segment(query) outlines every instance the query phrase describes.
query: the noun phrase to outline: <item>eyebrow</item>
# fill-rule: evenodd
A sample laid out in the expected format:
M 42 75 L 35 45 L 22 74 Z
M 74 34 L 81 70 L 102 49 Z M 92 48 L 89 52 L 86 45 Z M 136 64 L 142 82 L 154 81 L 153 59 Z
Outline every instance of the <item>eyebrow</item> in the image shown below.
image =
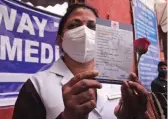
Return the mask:
M 83 22 L 79 19 L 73 19 L 69 21 L 68 24 L 68 25 L 73 22 L 77 22 L 80 23 L 78 22 L 82 23 Z M 97 22 L 93 20 L 89 20 L 86 22 L 91 22 L 95 23 Z
M 73 19 L 69 21 L 68 24 L 69 25 L 71 23 L 76 22 L 80 23 L 79 22 L 81 23 L 81 20 L 77 19 Z

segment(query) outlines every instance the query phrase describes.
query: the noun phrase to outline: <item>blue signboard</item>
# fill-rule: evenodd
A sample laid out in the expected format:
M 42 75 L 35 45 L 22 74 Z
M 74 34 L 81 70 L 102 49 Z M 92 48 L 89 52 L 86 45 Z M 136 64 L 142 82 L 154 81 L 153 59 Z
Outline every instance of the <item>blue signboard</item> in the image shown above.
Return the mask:
M 3 101 L 1 102 L 4 98 L 16 98 L 22 85 L 30 76 L 38 71 L 43 67 L 49 64 L 52 64 L 56 59 L 56 40 L 58 27 L 60 19 L 60 16 L 48 13 L 37 9 L 16 1 L 4 0 L 0 0 L 0 106 L 4 104 L 14 104 L 11 102 L 7 103 Z M 48 65 L 45 69 L 49 68 Z
M 150 45 L 147 53 L 143 55 L 142 56 L 140 60 L 138 69 L 139 71 L 139 78 L 144 86 L 148 89 L 150 89 L 152 80 L 154 80 L 157 76 L 158 72 L 157 71 L 157 67 L 158 63 L 160 60 L 160 53 L 158 36 L 157 31 L 157 24 L 156 15 L 154 11 L 148 7 L 142 2 L 139 0 L 133 0 L 133 13 L 134 23 L 135 35 L 135 39 L 142 38 L 147 38 L 150 42 L 151 43 Z

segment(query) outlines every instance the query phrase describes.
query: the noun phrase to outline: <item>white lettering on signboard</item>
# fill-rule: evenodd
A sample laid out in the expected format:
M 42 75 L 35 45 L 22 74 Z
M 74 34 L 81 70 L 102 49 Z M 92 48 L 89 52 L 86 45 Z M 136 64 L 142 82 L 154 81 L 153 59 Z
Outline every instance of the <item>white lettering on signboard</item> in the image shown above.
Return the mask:
M 22 61 L 36 63 L 45 63 L 43 64 L 51 63 L 54 59 L 54 55 L 58 56 L 57 57 L 58 59 L 59 55 L 59 52 L 58 54 L 59 49 L 58 48 L 56 49 L 57 53 L 55 54 L 54 54 L 54 50 L 52 46 L 52 45 L 46 43 L 42 43 L 40 44 L 39 42 L 30 40 L 25 40 L 25 43 L 23 43 L 24 41 L 22 39 L 18 38 L 13 38 L 15 39 L 11 42 L 9 37 L 7 36 L 0 35 L 0 60 L 7 60 L 7 57 L 9 61 Z M 25 51 L 23 51 L 23 47 L 25 47 Z M 25 44 L 25 46 L 22 45 Z M 25 53 L 25 55 L 22 54 Z M 47 56 L 45 55 L 48 54 Z
M 11 9 L 8 15 L 8 10 L 6 6 L 0 5 L 0 26 L 2 22 L 3 19 L 4 21 L 4 22 L 6 30 L 11 31 L 15 30 L 14 29 L 14 27 L 16 20 L 17 10 L 15 9 Z M 35 35 L 35 30 L 33 26 L 33 21 L 32 21 L 30 16 L 26 13 L 22 13 L 21 19 L 17 29 L 18 34 L 19 33 L 23 33 L 24 31 L 28 31 L 30 35 Z M 42 19 L 42 21 L 39 20 L 38 17 L 34 16 L 32 16 L 34 20 L 38 27 L 39 31 L 39 37 L 44 37 L 44 31 L 47 24 L 47 20 L 46 19 Z M 54 26 L 57 24 L 53 23 Z M 58 26 L 59 25 L 55 26 L 58 27 Z
M 54 21 L 54 26 L 57 27 L 59 27 L 59 23 L 55 22 Z
M 0 58 L 1 60 L 5 60 L 8 54 L 9 60 L 13 61 L 15 58 L 16 55 L 17 61 L 22 61 L 22 39 L 16 38 L 14 39 L 12 47 L 9 39 L 9 37 L 5 36 L 0 36 Z
M 53 59 L 53 57 L 54 55 L 52 46 L 50 44 L 42 43 L 41 46 L 42 46 L 41 49 L 41 63 L 51 63 Z M 45 55 L 46 54 L 47 54 L 46 52 L 48 51 L 48 57 L 47 59 Z
M 22 31 L 26 31 L 25 30 L 29 32 L 30 35 L 35 35 L 35 33 L 32 22 L 28 14 L 24 13 L 23 12 L 20 23 L 18 27 L 17 32 L 22 33 L 24 32 Z
M 0 35 L 0 60 L 18 61 L 22 61 L 34 63 L 50 63 L 53 61 L 55 56 L 53 46 L 50 44 L 45 43 L 41 43 L 37 41 L 31 41 L 34 39 L 30 39 L 24 40 L 21 38 L 12 38 L 8 36 Z M 26 31 L 31 35 L 33 36 L 37 34 L 38 36 L 36 37 L 44 37 L 45 33 L 45 28 L 47 25 L 48 21 L 45 19 L 40 19 L 36 16 L 32 16 L 26 13 L 18 14 L 22 16 L 20 16 L 20 20 L 18 24 L 16 24 L 17 12 L 17 10 L 15 9 L 8 9 L 8 7 L 3 5 L 0 5 L 0 24 L 4 29 L 4 31 L 18 32 L 21 36 L 25 30 Z M 59 25 L 59 23 L 55 22 L 54 21 L 53 26 L 58 27 Z M 38 30 L 36 33 L 35 30 Z M 46 55 L 47 53 L 47 57 Z
M 7 30 L 12 31 L 13 31 L 14 26 L 16 18 L 17 12 L 15 9 L 11 9 L 11 10 L 8 15 L 8 10 L 6 6 L 0 5 L 0 25 L 2 21 L 2 17 L 4 19 L 5 27 Z
M 47 24 L 47 20 L 44 19 L 43 18 L 41 23 L 40 20 L 35 16 L 33 16 L 34 19 L 39 29 L 39 35 L 40 37 L 44 37 L 44 33 L 45 27 Z
M 32 56 L 33 54 L 36 55 L 38 54 L 38 48 L 31 48 L 34 47 L 39 47 L 39 42 L 34 41 L 26 40 L 25 45 L 25 58 L 26 56 L 25 61 L 27 62 L 38 63 L 39 62 L 39 58 L 38 57 L 34 57 Z

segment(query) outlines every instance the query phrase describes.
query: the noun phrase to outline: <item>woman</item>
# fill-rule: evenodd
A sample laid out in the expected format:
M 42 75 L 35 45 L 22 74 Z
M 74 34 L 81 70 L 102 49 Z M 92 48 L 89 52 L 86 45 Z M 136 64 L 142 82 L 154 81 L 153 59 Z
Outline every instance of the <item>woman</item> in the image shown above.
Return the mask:
M 97 12 L 91 7 L 84 4 L 72 4 L 67 10 L 67 12 L 60 22 L 59 30 L 57 39 L 59 42 L 60 47 L 64 55 L 57 61 L 53 64 L 51 68 L 46 71 L 40 72 L 36 74 L 30 79 L 25 83 L 21 90 L 18 98 L 16 103 L 14 112 L 13 119 L 116 119 L 117 117 L 121 119 L 144 119 L 145 115 L 147 98 L 147 91 L 140 84 L 137 79 L 136 75 L 132 73 L 129 78 L 135 82 L 124 82 L 120 92 L 120 86 L 116 85 L 105 84 L 101 84 L 93 79 L 99 74 L 96 72 L 94 72 L 94 59 L 95 31 L 95 27 L 96 17 L 98 17 Z M 119 104 L 120 93 L 122 97 Z M 136 94 L 133 93 L 132 89 L 135 90 Z

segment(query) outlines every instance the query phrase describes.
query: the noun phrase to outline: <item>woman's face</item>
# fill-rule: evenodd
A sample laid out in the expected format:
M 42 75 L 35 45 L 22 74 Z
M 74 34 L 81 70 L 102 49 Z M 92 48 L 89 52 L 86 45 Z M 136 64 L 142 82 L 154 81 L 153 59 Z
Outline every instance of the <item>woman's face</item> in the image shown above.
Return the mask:
M 78 54 L 82 57 L 78 57 L 73 55 L 74 51 L 78 51 L 78 50 L 73 49 L 73 51 L 69 46 L 68 48 L 69 44 L 67 47 L 67 43 L 65 46 L 66 41 L 67 41 L 69 40 L 65 40 L 65 42 L 63 42 L 64 40 L 64 35 L 66 31 L 71 30 L 84 25 L 88 27 L 90 29 L 93 29 L 91 30 L 89 32 L 89 33 L 94 31 L 91 31 L 93 30 L 95 30 L 96 26 L 96 17 L 94 13 L 89 9 L 85 8 L 79 8 L 75 10 L 68 16 L 68 17 L 64 25 L 63 32 L 63 36 L 59 37 L 60 38 L 59 43 L 60 49 L 65 50 L 64 55 L 64 57 L 68 57 L 68 58 L 70 57 L 75 60 L 73 61 L 81 62 L 83 63 L 86 58 L 85 54 L 81 55 L 82 54 L 79 54 L 79 52 L 77 54 L 75 53 L 77 55 Z M 85 48 L 81 45 L 80 44 L 81 49 L 79 50 L 83 53 L 84 50 L 85 52 Z M 90 50 L 88 50 L 88 48 L 86 49 L 89 51 L 92 53 L 93 48 L 90 48 Z M 93 41 L 89 41 L 92 43 L 88 43 L 89 45 L 93 44 Z M 76 44 L 73 42 L 71 42 L 75 44 L 72 45 L 74 45 Z M 85 56 L 84 60 L 83 57 L 83 56 Z M 64 49 L 63 47 L 64 44 Z M 89 58 L 91 57 L 86 57 Z M 83 40 L 85 40 L 84 38 Z M 87 60 L 89 60 L 88 58 Z
M 89 28 L 93 30 L 95 30 L 96 24 L 96 17 L 92 11 L 86 8 L 79 8 L 75 10 L 69 15 L 69 16 L 64 26 L 63 33 L 64 33 L 69 30 L 76 28 L 80 26 L 85 25 Z

